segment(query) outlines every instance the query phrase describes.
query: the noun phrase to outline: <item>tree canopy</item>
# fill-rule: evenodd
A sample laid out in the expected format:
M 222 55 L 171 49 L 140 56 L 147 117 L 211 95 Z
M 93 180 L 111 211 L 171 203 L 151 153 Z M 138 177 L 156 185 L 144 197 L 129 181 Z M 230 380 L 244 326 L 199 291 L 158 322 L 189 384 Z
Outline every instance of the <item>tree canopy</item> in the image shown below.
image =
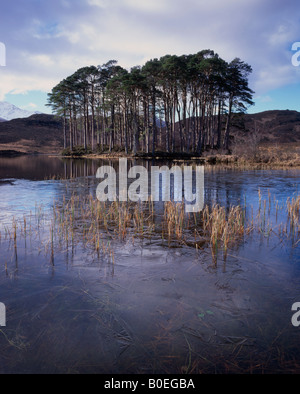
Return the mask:
M 63 118 L 64 146 L 72 148 L 77 145 L 104 150 L 124 149 L 126 153 L 142 151 L 149 153 L 159 150 L 169 152 L 194 152 L 199 155 L 207 148 L 229 148 L 231 120 L 233 112 L 245 112 L 248 106 L 253 105 L 252 96 L 254 92 L 248 87 L 248 76 L 252 71 L 251 66 L 237 58 L 228 63 L 211 50 L 204 50 L 195 54 L 178 56 L 174 55 L 166 55 L 158 59 L 151 59 L 142 66 L 137 66 L 127 70 L 118 65 L 117 61 L 112 60 L 102 65 L 81 68 L 55 86 L 48 96 L 48 104 L 55 114 Z

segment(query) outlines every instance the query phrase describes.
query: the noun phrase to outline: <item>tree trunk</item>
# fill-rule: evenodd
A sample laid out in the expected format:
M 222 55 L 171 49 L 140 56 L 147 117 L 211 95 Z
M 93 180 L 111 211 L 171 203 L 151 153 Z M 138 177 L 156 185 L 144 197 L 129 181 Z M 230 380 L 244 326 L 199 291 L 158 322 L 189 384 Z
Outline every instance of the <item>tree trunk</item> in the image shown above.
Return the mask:
M 220 149 L 221 145 L 221 125 L 222 127 L 221 120 L 221 100 L 219 100 L 218 109 L 218 113 L 217 130 L 217 139 L 216 148 L 219 149 Z
M 67 127 L 66 114 L 64 110 L 63 123 L 63 133 L 64 145 L 64 149 L 66 149 L 67 143 L 66 139 L 67 131 Z
M 229 143 L 230 127 L 232 112 L 232 97 L 230 97 L 228 113 L 225 130 L 223 145 L 223 148 L 228 151 L 229 151 Z
M 72 117 L 72 112 L 70 107 L 69 114 L 69 127 L 70 139 L 69 144 L 70 142 L 70 149 L 72 152 L 73 148 L 73 134 Z
M 156 144 L 157 125 L 156 124 L 156 102 L 155 91 L 155 87 L 153 87 L 152 100 L 152 119 L 153 123 L 152 128 L 152 152 L 153 156 L 155 154 Z

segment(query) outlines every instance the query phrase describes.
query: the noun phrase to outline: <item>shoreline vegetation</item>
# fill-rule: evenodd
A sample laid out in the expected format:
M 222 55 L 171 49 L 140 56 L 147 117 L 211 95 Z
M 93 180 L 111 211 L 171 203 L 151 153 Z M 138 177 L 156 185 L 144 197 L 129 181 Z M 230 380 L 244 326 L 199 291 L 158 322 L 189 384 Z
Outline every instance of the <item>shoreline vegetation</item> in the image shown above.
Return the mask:
M 0 146 L 0 159 L 17 158 L 23 156 L 40 156 L 57 157 L 63 160 L 81 160 L 85 159 L 90 160 L 118 160 L 121 158 L 126 158 L 130 160 L 141 160 L 150 161 L 152 160 L 179 163 L 189 162 L 201 165 L 213 165 L 229 166 L 237 168 L 266 168 L 270 169 L 285 168 L 300 168 L 300 145 L 298 142 L 272 143 L 263 143 L 252 146 L 246 143 L 242 144 L 233 142 L 232 140 L 229 151 L 212 149 L 208 149 L 199 155 L 195 152 L 175 152 L 157 151 L 148 153 L 141 151 L 136 153 L 130 152 L 126 153 L 124 148 L 118 147 L 110 151 L 108 147 L 104 148 L 99 146 L 93 150 L 89 147 L 85 148 L 82 146 L 74 146 L 72 150 L 69 147 L 62 150 L 47 151 L 46 147 L 44 152 L 28 152 L 26 149 L 19 146 Z
M 193 162 L 204 165 L 231 165 L 236 166 L 267 167 L 275 168 L 282 167 L 300 167 L 300 147 L 296 144 L 286 144 L 279 146 L 266 145 L 258 148 L 253 152 L 248 151 L 244 154 L 237 153 L 211 152 L 205 152 L 200 156 L 195 153 L 185 153 L 177 152 L 171 153 L 160 151 L 153 153 L 139 152 L 135 154 L 118 151 L 110 152 L 93 152 L 89 149 L 86 150 L 82 147 L 75 147 L 71 152 L 68 148 L 62 151 L 59 156 L 66 159 L 102 159 L 117 160 L 120 158 L 126 158 L 134 160 L 140 159 L 143 160 L 152 160 L 176 162 Z M 235 146 L 232 151 L 236 151 Z
M 300 147 L 295 146 L 292 148 L 280 149 L 270 146 L 263 148 L 256 153 L 256 157 L 248 157 L 243 155 L 218 153 L 209 153 L 198 156 L 196 154 L 157 152 L 155 154 L 139 152 L 137 154 L 121 152 L 106 152 L 98 153 L 89 151 L 85 151 L 81 149 L 72 151 L 66 151 L 54 153 L 27 153 L 19 150 L 7 149 L 0 150 L 0 158 L 16 158 L 24 155 L 28 156 L 33 155 L 45 155 L 51 157 L 58 157 L 63 160 L 67 159 L 80 160 L 84 159 L 91 160 L 118 160 L 121 158 L 126 158 L 130 160 L 147 160 L 166 161 L 175 163 L 188 162 L 200 165 L 214 165 L 231 166 L 245 168 L 249 167 L 254 168 L 300 168 Z

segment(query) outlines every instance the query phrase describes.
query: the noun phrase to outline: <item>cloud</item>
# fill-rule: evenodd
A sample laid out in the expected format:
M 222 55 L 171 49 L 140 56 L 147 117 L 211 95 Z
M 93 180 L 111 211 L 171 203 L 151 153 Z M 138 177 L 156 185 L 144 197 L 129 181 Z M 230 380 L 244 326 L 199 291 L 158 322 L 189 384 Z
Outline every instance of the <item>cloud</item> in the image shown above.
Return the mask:
M 125 0 L 125 4 L 130 7 L 132 8 L 136 11 L 137 10 L 145 12 L 157 13 L 162 12 L 168 11 L 172 5 L 173 4 L 169 2 L 171 1 L 163 0 L 165 1 L 157 0 L 148 1 L 132 0 Z
M 62 79 L 74 72 L 79 67 L 102 64 L 111 59 L 117 59 L 120 65 L 127 68 L 144 63 L 151 58 L 158 57 L 168 54 L 182 54 L 195 53 L 203 49 L 212 49 L 228 62 L 237 56 L 252 66 L 251 86 L 258 96 L 267 95 L 268 91 L 300 80 L 300 72 L 291 63 L 291 44 L 300 40 L 300 10 L 295 0 L 275 0 L 229 1 L 217 0 L 204 1 L 196 0 L 131 0 L 54 0 L 50 2 L 43 2 L 36 0 L 26 0 L 26 6 L 22 0 L 2 4 L 2 21 L 0 27 L 0 39 L 7 47 L 7 67 L 0 69 L 0 100 L 8 92 L 24 92 L 34 90 L 48 91 Z
M 268 95 L 264 96 L 258 96 L 254 97 L 255 100 L 260 102 L 263 103 L 268 103 L 273 101 L 272 97 Z
M 31 102 L 26 105 L 20 106 L 21 110 L 22 109 L 28 110 L 28 109 L 32 110 L 37 108 L 37 104 Z
M 143 1 L 137 0 L 114 0 L 114 7 L 134 10 L 134 12 L 140 11 L 144 12 L 157 13 L 163 11 L 167 11 L 174 1 L 168 0 L 150 0 L 152 1 L 144 0 Z M 96 6 L 103 9 L 106 8 L 111 7 L 111 0 L 87 0 L 87 4 L 91 6 Z

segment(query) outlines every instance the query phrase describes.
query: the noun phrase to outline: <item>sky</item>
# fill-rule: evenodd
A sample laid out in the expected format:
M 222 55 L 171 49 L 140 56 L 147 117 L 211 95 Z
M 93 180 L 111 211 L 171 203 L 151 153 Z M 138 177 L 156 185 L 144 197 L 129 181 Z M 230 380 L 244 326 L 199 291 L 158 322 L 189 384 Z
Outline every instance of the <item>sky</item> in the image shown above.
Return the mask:
M 51 113 L 51 109 L 45 106 L 47 102 L 47 95 L 55 85 L 81 67 L 93 65 L 101 65 L 112 59 L 117 60 L 119 65 L 128 69 L 137 65 L 142 66 L 148 60 L 169 54 L 173 55 L 193 54 L 204 49 L 214 50 L 220 57 L 229 62 L 237 57 L 251 65 L 253 71 L 249 79 L 249 86 L 254 92 L 255 105 L 248 109 L 248 113 L 262 112 L 266 110 L 287 109 L 300 111 L 300 0 L 131 0 L 21 0 L 7 1 L 1 0 L 0 15 L 0 54 L 0 101 L 7 101 L 26 110 Z

